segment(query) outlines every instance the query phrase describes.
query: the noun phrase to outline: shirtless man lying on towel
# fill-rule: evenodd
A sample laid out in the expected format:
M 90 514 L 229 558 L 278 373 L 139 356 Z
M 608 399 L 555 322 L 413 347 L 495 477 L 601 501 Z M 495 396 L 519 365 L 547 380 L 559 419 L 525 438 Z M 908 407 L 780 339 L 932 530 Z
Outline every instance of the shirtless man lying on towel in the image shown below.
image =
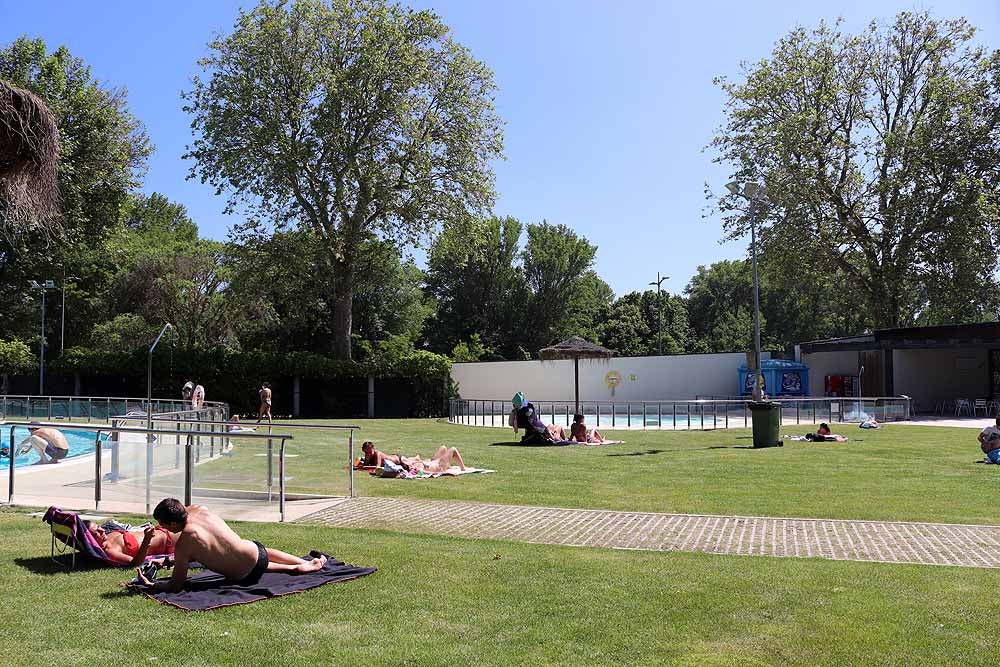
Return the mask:
M 159 524 L 171 532 L 180 534 L 175 545 L 173 573 L 169 580 L 150 581 L 140 570 L 138 574 L 139 581 L 155 591 L 180 592 L 186 580 L 189 561 L 198 561 L 206 568 L 223 575 L 232 582 L 244 585 L 254 585 L 265 572 L 305 573 L 320 570 L 326 562 L 326 556 L 305 560 L 284 552 L 265 547 L 258 542 L 242 539 L 219 517 L 204 507 L 196 505 L 186 507 L 176 498 L 166 498 L 155 507 L 153 515 Z

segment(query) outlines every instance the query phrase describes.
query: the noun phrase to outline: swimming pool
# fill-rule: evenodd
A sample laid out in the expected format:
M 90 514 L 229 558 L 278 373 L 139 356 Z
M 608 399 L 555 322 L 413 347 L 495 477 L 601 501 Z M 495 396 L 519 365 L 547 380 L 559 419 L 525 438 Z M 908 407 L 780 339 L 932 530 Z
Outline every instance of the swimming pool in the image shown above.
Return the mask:
M 63 433 L 69 445 L 69 452 L 67 458 L 71 458 L 91 453 L 95 451 L 95 438 L 93 432 L 59 429 Z M 10 442 L 10 427 L 1 429 L 0 440 L 3 446 L 12 449 L 31 434 L 26 427 L 15 427 L 13 443 Z M 39 456 L 36 451 L 32 450 L 27 453 L 15 457 L 15 466 L 19 467 L 39 462 Z M 0 469 L 8 469 L 10 464 L 9 458 L 3 456 L 0 460 Z M 102 441 L 107 440 L 107 434 L 101 434 Z

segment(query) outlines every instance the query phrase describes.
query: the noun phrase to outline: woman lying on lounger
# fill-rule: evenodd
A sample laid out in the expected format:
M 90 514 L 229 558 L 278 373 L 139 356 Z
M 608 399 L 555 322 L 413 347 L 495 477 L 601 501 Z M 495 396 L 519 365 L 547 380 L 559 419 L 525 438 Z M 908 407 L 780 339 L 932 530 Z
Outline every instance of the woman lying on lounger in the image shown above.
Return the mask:
M 419 454 L 413 457 L 400 456 L 400 464 L 406 471 L 423 472 L 430 474 L 438 474 L 446 472 L 451 466 L 453 460 L 457 462 L 458 467 L 462 470 L 466 469 L 464 462 L 457 448 L 441 446 L 430 460 L 423 460 Z
M 147 555 L 168 556 L 174 554 L 174 545 L 179 535 L 171 532 L 161 526 L 146 526 L 141 543 L 134 534 L 128 531 L 118 530 L 107 531 L 93 521 L 86 521 L 87 528 L 97 541 L 110 559 L 123 565 L 136 566 L 142 564 Z

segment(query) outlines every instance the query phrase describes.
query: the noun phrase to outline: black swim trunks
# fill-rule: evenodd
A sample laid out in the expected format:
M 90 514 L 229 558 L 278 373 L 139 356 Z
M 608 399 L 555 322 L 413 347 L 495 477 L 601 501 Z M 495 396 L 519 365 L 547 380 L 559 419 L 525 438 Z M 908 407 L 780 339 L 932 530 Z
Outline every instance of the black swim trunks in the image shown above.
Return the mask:
M 260 542 L 254 541 L 258 549 L 258 555 L 256 563 L 250 572 L 242 580 L 238 582 L 241 585 L 251 585 L 256 584 L 267 569 L 269 563 L 269 559 L 265 548 Z
M 45 452 L 51 459 L 56 460 L 61 460 L 65 458 L 68 454 L 68 449 L 64 449 L 55 447 L 48 443 L 45 448 Z

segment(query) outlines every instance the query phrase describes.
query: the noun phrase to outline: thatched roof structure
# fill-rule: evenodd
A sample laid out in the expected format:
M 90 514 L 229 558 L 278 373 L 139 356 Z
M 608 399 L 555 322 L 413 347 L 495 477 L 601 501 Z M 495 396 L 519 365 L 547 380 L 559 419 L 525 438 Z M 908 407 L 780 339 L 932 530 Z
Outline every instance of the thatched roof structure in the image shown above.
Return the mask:
M 590 342 L 578 336 L 574 336 L 566 340 L 549 347 L 544 348 L 539 351 L 540 358 L 544 361 L 566 359 L 610 359 L 613 354 L 611 350 Z
M 57 167 L 59 152 L 59 133 L 54 114 L 39 97 L 30 92 L 0 81 L 0 234 L 11 236 L 32 228 L 49 230 L 59 218 Z
M 575 412 L 580 412 L 579 379 L 579 359 L 593 359 L 606 360 L 610 359 L 613 353 L 608 349 L 590 342 L 578 336 L 574 336 L 566 340 L 539 351 L 540 360 L 547 361 L 569 359 L 574 360 L 574 382 Z

